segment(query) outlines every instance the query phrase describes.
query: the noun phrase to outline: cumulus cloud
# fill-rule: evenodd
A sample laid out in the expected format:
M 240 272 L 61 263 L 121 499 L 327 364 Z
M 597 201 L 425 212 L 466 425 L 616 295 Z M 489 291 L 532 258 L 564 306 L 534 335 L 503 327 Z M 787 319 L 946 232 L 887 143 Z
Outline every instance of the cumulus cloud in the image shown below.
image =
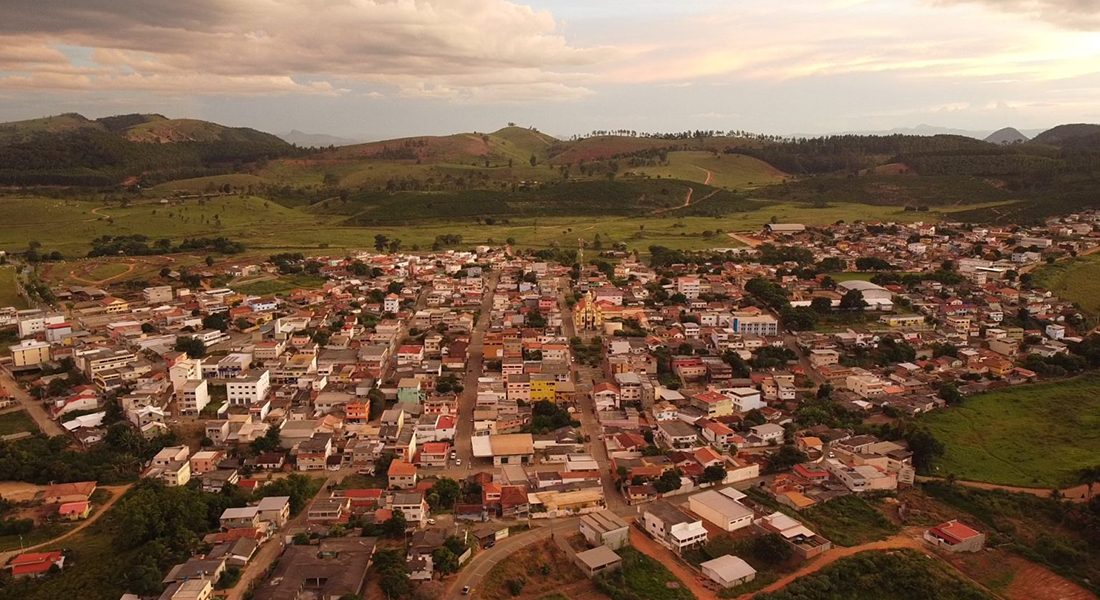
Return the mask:
M 945 5 L 960 4 L 981 4 L 997 10 L 1027 15 L 1067 29 L 1090 31 L 1100 31 L 1100 0 L 933 0 L 937 4 Z
M 7 0 L 0 26 L 0 74 L 0 87 L 50 87 L 68 75 L 67 89 L 107 85 L 134 90 L 239 93 L 301 92 L 327 94 L 358 85 L 382 84 L 395 86 L 401 95 L 492 101 L 496 100 L 574 98 L 587 95 L 583 72 L 604 57 L 606 49 L 577 47 L 567 43 L 552 15 L 504 0 L 145 0 Z M 77 65 L 56 48 L 62 45 L 93 49 L 91 65 Z

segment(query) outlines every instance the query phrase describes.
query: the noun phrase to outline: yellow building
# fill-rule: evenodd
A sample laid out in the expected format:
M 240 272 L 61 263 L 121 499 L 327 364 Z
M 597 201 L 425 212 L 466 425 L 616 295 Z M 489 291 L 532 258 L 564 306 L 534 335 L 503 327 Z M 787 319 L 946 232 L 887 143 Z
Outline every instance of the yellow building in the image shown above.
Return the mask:
M 556 398 L 557 384 L 556 378 L 552 375 L 535 373 L 530 375 L 530 402 L 534 403 L 544 400 L 554 402 Z

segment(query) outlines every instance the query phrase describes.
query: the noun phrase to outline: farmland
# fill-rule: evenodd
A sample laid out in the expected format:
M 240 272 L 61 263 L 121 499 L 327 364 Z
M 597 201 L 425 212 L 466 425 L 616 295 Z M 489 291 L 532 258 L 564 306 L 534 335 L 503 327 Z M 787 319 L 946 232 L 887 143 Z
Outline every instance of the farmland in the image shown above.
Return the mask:
M 1054 488 L 1072 484 L 1079 468 L 1096 465 L 1096 458 L 1100 453 L 1100 375 L 1093 374 L 1055 383 L 1020 386 L 985 393 L 968 398 L 963 405 L 927 415 L 922 420 L 947 449 L 936 465 L 936 475 L 953 474 L 962 479 L 1018 486 Z
M 1092 254 L 1044 266 L 1034 271 L 1034 280 L 1037 285 L 1050 290 L 1060 297 L 1076 303 L 1083 310 L 1093 315 L 1100 315 L 1100 255 Z

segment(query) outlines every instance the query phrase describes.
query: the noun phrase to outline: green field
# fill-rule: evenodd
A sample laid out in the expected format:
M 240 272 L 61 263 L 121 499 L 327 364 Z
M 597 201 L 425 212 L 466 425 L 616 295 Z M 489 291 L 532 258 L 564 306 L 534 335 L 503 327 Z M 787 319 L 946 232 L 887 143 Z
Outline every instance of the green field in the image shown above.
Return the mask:
M 1053 292 L 1058 296 L 1075 303 L 1083 310 L 1093 315 L 1100 314 L 1100 254 L 1093 254 L 1042 266 L 1033 273 L 1033 281 L 1037 285 Z
M 38 429 L 32 418 L 24 410 L 20 410 L 7 413 L 0 414 L 0 436 L 10 435 L 17 433 L 27 432 L 36 433 Z
M 744 155 L 734 154 L 727 155 L 701 151 L 669 152 L 667 165 L 640 167 L 629 169 L 635 173 L 667 179 L 676 179 L 701 183 L 708 183 L 713 186 L 734 189 L 757 187 L 779 182 L 784 180 L 784 174 L 767 163 L 755 158 Z M 706 182 L 709 171 L 710 181 Z
M 953 474 L 961 479 L 1027 487 L 1051 488 L 1073 485 L 1078 469 L 1096 465 L 1100 454 L 1100 374 L 1092 374 L 1065 381 L 1019 386 L 976 395 L 967 399 L 963 405 L 926 415 L 921 420 L 946 447 L 946 452 L 936 465 L 936 475 Z
M 298 275 L 286 275 L 278 278 L 249 281 L 239 284 L 229 284 L 232 289 L 243 294 L 263 296 L 285 293 L 299 288 L 318 289 L 324 284 L 325 278 L 300 274 Z
M 142 234 L 153 240 L 166 237 L 177 243 L 185 237 L 226 237 L 246 243 L 250 251 L 345 249 L 371 248 L 376 233 L 403 240 L 402 249 L 428 249 L 437 235 L 461 233 L 464 247 L 476 244 L 502 243 L 511 236 L 520 248 L 578 247 L 578 237 L 592 242 L 598 233 L 606 249 L 615 241 L 626 243 L 629 249 L 645 252 L 651 244 L 687 250 L 701 250 L 739 245 L 717 231 L 757 232 L 771 220 L 821 225 L 854 220 L 909 222 L 939 220 L 950 212 L 906 212 L 897 207 L 839 203 L 816 209 L 800 203 L 777 203 L 729 199 L 727 203 L 740 203 L 744 212 L 723 212 L 718 216 L 676 216 L 680 213 L 704 208 L 709 199 L 685 209 L 656 214 L 643 210 L 610 207 L 619 214 L 572 214 L 532 203 L 526 210 L 542 211 L 553 216 L 502 214 L 493 225 L 476 223 L 480 211 L 474 197 L 458 214 L 446 214 L 454 208 L 430 203 L 431 194 L 410 197 L 420 204 L 374 205 L 372 218 L 381 214 L 382 223 L 349 224 L 353 211 L 338 207 L 289 207 L 254 196 L 225 196 L 206 199 L 185 199 L 163 205 L 155 200 L 125 207 L 101 202 L 39 198 L 0 198 L 0 208 L 7 217 L 6 227 L 0 228 L 0 250 L 22 251 L 31 240 L 41 242 L 44 253 L 56 250 L 71 258 L 87 254 L 91 240 L 99 236 Z M 687 187 L 684 182 L 649 182 L 639 184 L 659 190 L 666 186 L 675 202 L 681 201 Z M 587 195 L 564 196 L 563 202 L 587 211 Z M 505 209 L 512 205 L 512 200 L 502 200 Z
M 16 273 L 14 267 L 0 267 L 0 307 L 14 306 L 18 308 L 26 308 L 26 301 L 18 292 Z
M 114 278 L 125 273 L 129 270 L 128 266 L 124 263 L 114 262 L 104 262 L 97 265 L 87 272 L 87 277 L 93 280 L 105 280 Z

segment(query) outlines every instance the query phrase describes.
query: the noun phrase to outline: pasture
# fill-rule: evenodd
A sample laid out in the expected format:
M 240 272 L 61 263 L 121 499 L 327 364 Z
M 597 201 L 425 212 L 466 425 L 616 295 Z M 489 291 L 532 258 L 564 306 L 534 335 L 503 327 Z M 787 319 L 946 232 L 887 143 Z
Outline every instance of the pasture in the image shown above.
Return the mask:
M 1053 292 L 1058 296 L 1075 303 L 1083 310 L 1093 315 L 1100 314 L 1100 255 L 1094 254 L 1042 266 L 1033 273 L 1033 280 L 1039 286 Z
M 668 165 L 639 167 L 630 169 L 634 173 L 666 179 L 676 179 L 707 184 L 712 186 L 733 189 L 751 188 L 780 182 L 785 179 L 785 174 L 764 161 L 749 156 L 737 154 L 718 154 L 702 151 L 681 151 L 668 154 Z
M 1095 466 L 1100 455 L 1100 375 L 1095 373 L 1063 381 L 1012 387 L 972 396 L 961 405 L 925 415 L 920 420 L 946 448 L 945 454 L 935 465 L 935 474 L 941 476 L 952 474 L 961 479 L 1025 487 L 1055 488 L 1073 484 L 1077 473 L 1082 467 Z

